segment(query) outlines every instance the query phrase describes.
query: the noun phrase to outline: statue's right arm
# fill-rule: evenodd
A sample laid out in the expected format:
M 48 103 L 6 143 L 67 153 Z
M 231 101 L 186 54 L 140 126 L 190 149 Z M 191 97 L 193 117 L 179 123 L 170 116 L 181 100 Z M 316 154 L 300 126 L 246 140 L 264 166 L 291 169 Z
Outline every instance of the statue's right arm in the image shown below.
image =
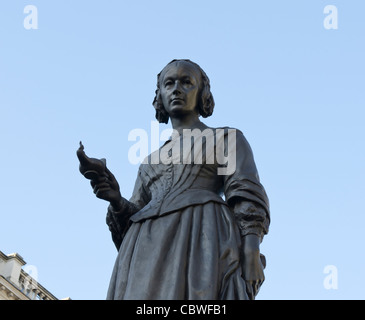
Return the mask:
M 106 166 L 106 160 L 104 159 L 89 158 L 85 153 L 83 144 L 80 141 L 80 146 L 77 152 L 77 156 L 80 162 L 79 171 L 85 178 L 89 179 L 95 195 L 99 198 L 109 202 L 110 203 L 107 214 L 106 221 L 112 234 L 112 238 L 118 250 L 124 237 L 131 223 L 129 219 L 132 215 L 141 209 L 150 199 L 150 193 L 145 187 L 141 177 L 141 167 L 139 170 L 132 197 L 129 201 L 121 196 L 119 184 L 113 174 Z
M 106 218 L 106 222 L 112 235 L 112 239 L 118 251 L 126 233 L 129 228 L 131 223 L 129 219 L 132 215 L 138 211 L 138 208 L 131 202 L 121 197 L 121 198 L 116 210 L 112 204 L 109 205 Z
M 112 234 L 112 238 L 118 250 L 126 233 L 131 225 L 130 217 L 137 212 L 143 208 L 151 199 L 151 195 L 150 190 L 146 187 L 147 181 L 146 181 L 146 176 L 143 172 L 142 168 L 140 166 L 137 177 L 133 191 L 132 197 L 128 200 L 119 195 L 118 201 L 110 202 L 106 219 L 107 224 Z

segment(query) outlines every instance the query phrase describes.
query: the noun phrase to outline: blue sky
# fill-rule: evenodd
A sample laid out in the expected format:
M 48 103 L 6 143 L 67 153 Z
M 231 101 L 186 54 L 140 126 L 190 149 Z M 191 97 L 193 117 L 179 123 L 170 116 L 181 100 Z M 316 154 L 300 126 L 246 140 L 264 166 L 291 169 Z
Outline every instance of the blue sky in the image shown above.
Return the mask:
M 239 128 L 251 144 L 261 179 L 270 199 L 272 220 L 270 230 L 261 247 L 267 259 L 266 280 L 256 299 L 364 299 L 365 274 L 364 235 L 365 153 L 364 143 L 365 5 L 363 1 L 308 0 L 304 1 L 150 1 L 77 1 L 5 0 L 0 3 L 0 164 L 2 179 L 0 187 L 0 250 L 8 254 L 16 251 L 37 269 L 39 282 L 60 299 L 69 296 L 74 299 L 104 299 L 117 252 L 105 223 L 107 203 L 95 198 L 88 183 L 79 173 L 76 152 L 81 139 L 89 156 L 106 158 L 108 166 L 118 180 L 124 197 L 130 198 L 138 167 L 128 161 L 128 150 L 135 143 L 127 140 L 130 130 L 141 128 L 149 132 L 154 116 L 152 104 L 158 72 L 173 58 L 188 58 L 198 63 L 208 74 L 216 104 L 213 116 L 203 120 L 208 126 L 229 126 Z M 38 30 L 28 30 L 23 27 L 25 5 L 35 5 L 38 10 Z M 338 30 L 328 30 L 323 26 L 325 5 L 335 5 L 338 10 Z M 331 265 L 337 268 L 338 289 L 326 289 L 324 268 Z M 171 125 L 160 125 L 161 132 Z

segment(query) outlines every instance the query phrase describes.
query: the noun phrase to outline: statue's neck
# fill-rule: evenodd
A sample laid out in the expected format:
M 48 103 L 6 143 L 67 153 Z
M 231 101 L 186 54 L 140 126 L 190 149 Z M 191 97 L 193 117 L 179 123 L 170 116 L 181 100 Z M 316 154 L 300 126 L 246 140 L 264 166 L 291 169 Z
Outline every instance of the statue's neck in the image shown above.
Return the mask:
M 189 130 L 198 129 L 203 130 L 207 128 L 207 127 L 204 123 L 200 121 L 198 116 L 194 116 L 194 117 L 171 118 L 172 128 L 175 130 L 180 134 L 182 134 L 184 129 L 191 129 Z

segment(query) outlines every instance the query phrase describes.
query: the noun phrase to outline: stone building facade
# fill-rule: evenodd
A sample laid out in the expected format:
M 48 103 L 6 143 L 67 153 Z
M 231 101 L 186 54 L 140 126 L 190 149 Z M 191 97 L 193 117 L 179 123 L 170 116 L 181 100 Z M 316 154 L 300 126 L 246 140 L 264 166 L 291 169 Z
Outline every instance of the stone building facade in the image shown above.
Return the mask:
M 46 289 L 32 277 L 28 274 L 22 268 L 26 263 L 22 257 L 19 254 L 15 253 L 7 255 L 0 251 L 0 300 L 58 300 L 55 296 Z M 63 300 L 67 300 L 70 298 L 62 299 Z

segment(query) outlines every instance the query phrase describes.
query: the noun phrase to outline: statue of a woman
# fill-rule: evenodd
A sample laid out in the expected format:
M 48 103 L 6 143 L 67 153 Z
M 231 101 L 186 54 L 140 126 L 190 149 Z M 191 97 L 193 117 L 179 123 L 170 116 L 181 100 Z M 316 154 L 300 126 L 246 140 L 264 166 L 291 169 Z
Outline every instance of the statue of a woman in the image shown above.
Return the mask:
M 106 299 L 254 299 L 264 279 L 265 260 L 259 249 L 263 237 L 268 231 L 270 219 L 268 198 L 260 182 L 251 149 L 241 131 L 231 128 L 209 128 L 198 118 L 210 116 L 213 112 L 214 102 L 208 78 L 203 70 L 195 63 L 189 60 L 172 60 L 158 75 L 156 95 L 153 104 L 156 110 L 156 117 L 159 122 L 167 123 L 170 118 L 173 129 L 172 137 L 160 148 L 147 157 L 139 168 L 132 197 L 128 201 L 121 196 L 118 183 L 103 161 L 87 158 L 81 146 L 77 153 L 80 160 L 80 171 L 89 179 L 97 197 L 110 202 L 106 219 L 118 252 Z

